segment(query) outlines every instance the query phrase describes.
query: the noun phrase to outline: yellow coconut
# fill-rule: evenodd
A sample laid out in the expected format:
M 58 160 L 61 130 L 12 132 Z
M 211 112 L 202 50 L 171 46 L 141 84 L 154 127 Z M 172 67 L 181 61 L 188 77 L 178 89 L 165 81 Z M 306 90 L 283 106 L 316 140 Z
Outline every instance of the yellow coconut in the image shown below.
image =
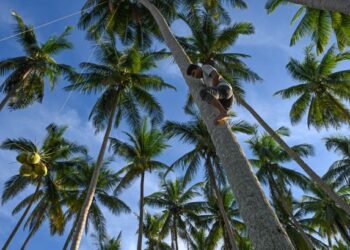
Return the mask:
M 40 163 L 34 165 L 34 169 L 35 173 L 39 176 L 46 176 L 47 174 L 47 170 L 48 172 L 46 165 L 44 163 L 40 162 Z
M 39 154 L 35 152 L 36 153 L 33 153 L 29 154 L 27 159 L 29 163 L 30 162 L 32 164 L 38 164 L 40 162 L 41 158 Z
M 28 157 L 27 153 L 22 153 L 20 154 L 16 157 L 17 161 L 23 164 L 27 164 L 28 163 L 27 158 Z
M 32 166 L 25 164 L 23 164 L 20 169 L 19 171 L 20 175 L 25 176 L 23 177 L 28 177 L 32 175 L 33 171 L 33 170 Z

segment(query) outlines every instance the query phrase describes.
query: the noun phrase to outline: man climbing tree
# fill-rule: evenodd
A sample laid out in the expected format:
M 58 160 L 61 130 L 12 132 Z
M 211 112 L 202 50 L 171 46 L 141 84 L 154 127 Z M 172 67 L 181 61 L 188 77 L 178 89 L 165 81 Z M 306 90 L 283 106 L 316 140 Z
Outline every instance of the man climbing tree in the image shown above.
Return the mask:
M 200 92 L 201 99 L 212 105 L 220 111 L 220 114 L 216 117 L 215 124 L 222 124 L 228 117 L 228 111 L 231 107 L 233 102 L 233 91 L 231 86 L 227 82 L 217 71 L 214 67 L 208 64 L 205 64 L 201 67 L 192 63 L 187 70 L 187 75 L 191 76 L 195 78 L 199 79 L 203 78 L 203 80 L 206 85 Z

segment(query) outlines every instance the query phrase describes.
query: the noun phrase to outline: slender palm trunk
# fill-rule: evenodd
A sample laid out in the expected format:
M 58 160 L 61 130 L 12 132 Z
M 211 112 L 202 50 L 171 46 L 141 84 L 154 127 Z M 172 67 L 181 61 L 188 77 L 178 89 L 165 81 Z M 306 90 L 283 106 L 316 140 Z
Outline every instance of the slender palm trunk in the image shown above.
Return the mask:
M 176 220 L 174 220 L 174 236 L 175 240 L 174 238 L 175 242 L 176 250 L 179 250 L 178 241 L 178 236 L 177 229 Z
M 216 126 L 214 121 L 218 114 L 218 111 L 200 99 L 199 92 L 204 81 L 191 78 L 186 75 L 186 70 L 191 62 L 186 54 L 175 38 L 165 20 L 157 8 L 147 0 L 139 0 L 139 2 L 147 8 L 155 19 L 159 27 L 164 39 L 183 75 L 189 86 L 190 92 L 199 108 L 202 117 L 206 124 L 208 131 L 215 146 L 218 155 L 224 167 L 228 179 L 240 207 L 241 215 L 247 226 L 250 238 L 251 238 L 256 250 L 266 249 L 273 250 L 281 250 L 279 249 L 289 250 L 294 248 L 285 231 L 279 222 L 277 217 L 265 196 L 259 183 L 252 170 L 249 162 L 228 125 L 228 124 Z
M 210 179 L 214 189 L 218 203 L 219 209 L 224 222 L 224 230 L 227 234 L 227 237 L 230 244 L 230 249 L 234 250 L 238 250 L 238 246 L 236 244 L 233 229 L 229 221 L 229 219 L 225 210 L 223 202 L 220 191 L 216 182 L 216 180 L 214 174 L 213 168 L 209 160 L 205 160 L 207 161 L 208 170 Z
M 289 211 L 288 207 L 283 199 L 283 197 L 282 193 L 274 179 L 273 175 L 269 171 L 268 176 L 269 184 L 271 192 L 272 197 L 279 203 L 284 211 L 289 217 L 292 221 L 292 222 L 299 232 L 304 240 L 309 250 L 311 250 L 315 249 L 310 239 L 305 233 L 302 227 L 299 222 L 300 221 L 297 221 L 293 214 Z
M 21 249 L 19 250 L 25 250 L 26 247 L 32 237 L 35 233 L 37 231 L 38 227 L 42 221 L 42 219 L 44 215 L 42 214 L 40 218 L 37 220 L 35 224 L 30 231 L 30 232 L 26 239 L 21 247 Z
M 15 227 L 11 233 L 9 237 L 6 241 L 3 247 L 2 246 L 2 250 L 6 250 L 7 249 L 9 245 L 16 233 L 18 229 L 22 223 L 28 213 L 34 202 L 38 192 L 40 188 L 41 182 L 41 180 L 39 180 L 34 193 L 31 200 L 28 205 L 21 217 L 17 223 Z
M 287 0 L 287 1 L 298 4 L 303 5 L 316 9 L 334 11 L 340 12 L 345 14 L 350 15 L 350 2 L 347 0 Z
M 140 205 L 139 218 L 139 222 L 138 239 L 137 250 L 142 250 L 142 246 L 143 228 L 144 208 L 144 184 L 145 172 L 142 172 L 141 176 L 140 187 Z
M 79 212 L 76 217 L 73 224 L 68 236 L 63 247 L 63 250 L 64 250 L 68 249 L 69 245 L 69 243 L 70 243 L 74 232 L 77 225 L 80 213 L 81 212 Z
M 86 223 L 87 218 L 93 199 L 95 192 L 99 174 L 102 166 L 103 162 L 104 155 L 106 150 L 109 138 L 113 125 L 114 117 L 116 112 L 117 106 L 115 99 L 110 115 L 108 123 L 100 150 L 94 172 L 90 182 L 89 188 L 83 206 L 82 206 L 78 221 L 77 226 L 74 233 L 72 242 L 71 247 L 72 250 L 78 250 L 82 236 Z
M 252 107 L 239 96 L 235 96 L 237 100 L 243 107 L 249 111 L 252 115 L 259 123 L 268 133 L 287 153 L 310 177 L 314 183 L 318 186 L 340 207 L 350 216 L 350 205 L 348 204 L 335 193 L 317 174 L 313 171 L 311 167 L 307 165 L 295 151 L 289 147 L 285 141 L 269 126 Z

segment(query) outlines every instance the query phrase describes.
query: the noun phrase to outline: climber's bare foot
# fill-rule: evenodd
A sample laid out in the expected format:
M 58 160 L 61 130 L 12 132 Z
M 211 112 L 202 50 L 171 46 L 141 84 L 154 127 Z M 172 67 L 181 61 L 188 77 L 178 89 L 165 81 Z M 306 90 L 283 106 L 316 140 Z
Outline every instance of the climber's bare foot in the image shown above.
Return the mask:
M 225 123 L 225 122 L 229 117 L 227 113 L 226 112 L 224 113 L 220 113 L 218 117 L 217 117 L 215 121 L 216 125 L 221 125 Z

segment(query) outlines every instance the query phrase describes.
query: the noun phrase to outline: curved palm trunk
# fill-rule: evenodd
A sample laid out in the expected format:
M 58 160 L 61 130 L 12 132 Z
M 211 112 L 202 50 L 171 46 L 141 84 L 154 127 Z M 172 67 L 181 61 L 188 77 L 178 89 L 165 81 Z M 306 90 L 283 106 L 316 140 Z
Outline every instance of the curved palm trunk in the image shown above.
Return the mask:
M 348 204 L 337 195 L 319 176 L 313 171 L 311 167 L 307 165 L 295 151 L 289 147 L 285 141 L 269 126 L 252 107 L 239 96 L 234 96 L 238 102 L 246 109 L 247 109 L 258 122 L 268 133 L 287 153 L 309 176 L 312 180 L 315 183 L 340 207 L 350 216 L 350 205 Z
M 159 27 L 164 39 L 182 73 L 189 86 L 190 92 L 199 108 L 202 117 L 206 124 L 209 133 L 215 146 L 218 155 L 225 169 L 227 177 L 239 204 L 242 217 L 247 226 L 249 235 L 254 245 L 257 250 L 263 249 L 276 250 L 282 249 L 287 250 L 294 249 L 292 244 L 269 203 L 268 202 L 252 170 L 249 162 L 227 124 L 218 126 L 214 125 L 214 121 L 218 113 L 213 107 L 200 100 L 199 92 L 203 83 L 201 80 L 194 79 L 186 75 L 186 71 L 188 66 L 191 62 L 175 38 L 166 22 L 157 8 L 147 0 L 139 0 L 139 2 L 149 10 L 155 19 Z
M 296 228 L 301 235 L 307 246 L 309 250 L 311 250 L 315 249 L 311 241 L 307 235 L 305 233 L 301 225 L 300 224 L 289 210 L 282 197 L 282 193 L 280 189 L 278 187 L 271 173 L 268 173 L 268 175 L 269 185 L 271 190 L 271 194 L 276 201 L 280 204 L 285 213 L 289 215 L 289 217 Z
M 73 224 L 69 234 L 67 238 L 63 247 L 63 250 L 64 250 L 68 249 L 69 243 L 70 243 L 74 232 L 77 225 L 80 213 L 81 212 L 79 212 Z
M 15 227 L 11 233 L 9 237 L 6 241 L 2 249 L 3 250 L 7 249 L 10 243 L 18 230 L 18 229 L 22 223 L 29 211 L 33 204 L 37 194 L 40 188 L 41 182 L 41 180 L 39 180 L 35 191 L 31 200 L 21 217 L 17 223 Z
M 212 166 L 207 159 L 207 163 L 209 175 L 215 192 L 219 207 L 220 213 L 223 219 L 224 223 L 224 227 L 227 234 L 227 237 L 230 244 L 230 249 L 234 250 L 238 250 L 238 247 L 235 241 L 235 239 L 233 229 L 229 221 L 226 211 L 225 211 L 223 202 L 220 191 L 217 185 Z
M 142 246 L 143 228 L 144 208 L 144 179 L 145 175 L 144 171 L 141 175 L 140 188 L 140 205 L 139 218 L 139 222 L 138 239 L 137 250 L 142 250 Z
M 116 111 L 117 107 L 116 102 L 112 108 L 108 123 L 100 150 L 94 172 L 90 182 L 89 188 L 83 206 L 82 206 L 78 221 L 77 226 L 74 233 L 71 248 L 73 250 L 78 250 L 82 236 L 86 223 L 87 218 L 94 196 L 98 179 L 99 173 L 102 166 L 103 162 L 104 155 L 107 147 L 108 141 L 113 125 L 114 118 Z
M 286 0 L 292 3 L 294 3 L 317 9 L 324 10 L 335 11 L 350 15 L 350 2 L 347 0 Z

